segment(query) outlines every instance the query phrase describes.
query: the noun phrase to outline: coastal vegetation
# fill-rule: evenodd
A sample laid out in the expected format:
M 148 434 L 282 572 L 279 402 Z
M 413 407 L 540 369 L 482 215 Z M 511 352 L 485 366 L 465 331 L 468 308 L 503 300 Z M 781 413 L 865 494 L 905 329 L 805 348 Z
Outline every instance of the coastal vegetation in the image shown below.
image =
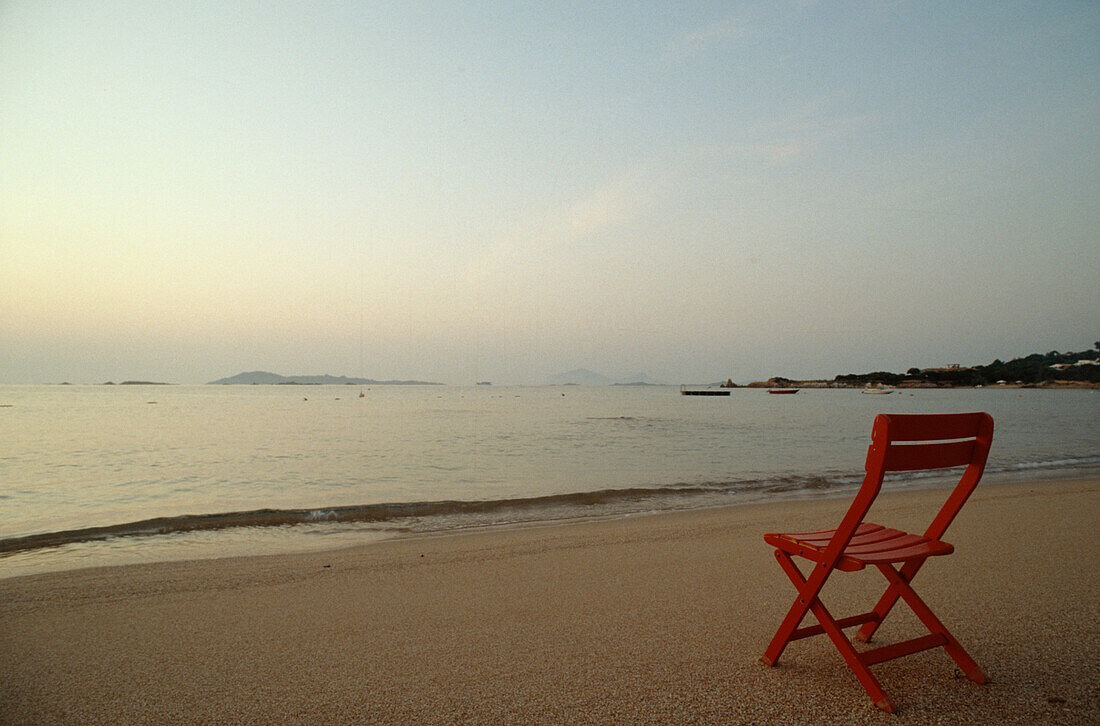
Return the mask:
M 988 364 L 969 367 L 955 365 L 939 368 L 910 368 L 904 373 L 881 371 L 837 375 L 832 381 L 798 381 L 777 377 L 751 386 L 851 387 L 881 386 L 904 387 L 969 387 L 1001 385 L 1052 386 L 1056 385 L 1079 386 L 1100 386 L 1100 341 L 1096 341 L 1093 350 L 1074 352 L 1060 352 L 1036 353 L 1006 361 L 998 359 Z

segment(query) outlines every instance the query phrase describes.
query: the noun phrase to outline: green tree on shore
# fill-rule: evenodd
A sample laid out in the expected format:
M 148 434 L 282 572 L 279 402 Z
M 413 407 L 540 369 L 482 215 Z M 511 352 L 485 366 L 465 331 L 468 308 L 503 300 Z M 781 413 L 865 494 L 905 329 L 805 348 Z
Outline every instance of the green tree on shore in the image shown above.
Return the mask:
M 998 358 L 988 365 L 963 368 L 929 369 L 910 368 L 905 375 L 881 371 L 863 374 L 843 374 L 835 377 L 835 383 L 847 386 L 884 385 L 895 386 L 907 382 L 933 384 L 940 386 L 981 386 L 995 384 L 999 382 L 1033 384 L 1057 380 L 1080 382 L 1100 383 L 1100 365 L 1085 364 L 1079 365 L 1079 361 L 1100 359 L 1100 341 L 1094 342 L 1094 350 L 1064 353 L 1053 350 L 1045 354 L 1037 353 L 1005 362 Z

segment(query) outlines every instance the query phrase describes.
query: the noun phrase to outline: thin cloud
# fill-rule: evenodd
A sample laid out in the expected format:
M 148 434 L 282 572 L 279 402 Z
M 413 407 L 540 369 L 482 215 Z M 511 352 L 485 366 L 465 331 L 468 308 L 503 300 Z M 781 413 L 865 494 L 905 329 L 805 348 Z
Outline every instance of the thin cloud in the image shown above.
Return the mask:
M 629 221 L 653 199 L 652 186 L 649 182 L 649 173 L 634 171 L 621 174 L 611 179 L 571 205 L 566 212 L 566 218 L 569 229 L 578 234 L 587 234 L 603 228 Z
M 680 62 L 698 54 L 707 48 L 736 38 L 745 37 L 757 34 L 752 27 L 738 20 L 732 19 L 724 19 L 679 34 L 667 41 L 662 53 L 662 58 L 669 61 Z
M 813 144 L 805 140 L 791 139 L 759 143 L 734 143 L 698 146 L 672 150 L 609 178 L 566 206 L 559 217 L 565 232 L 581 236 L 636 222 L 641 216 L 654 214 L 657 208 L 679 197 L 688 189 L 714 182 L 711 176 L 716 164 L 739 166 L 746 165 L 776 167 L 797 164 L 814 153 Z
M 735 157 L 760 159 L 771 165 L 782 166 L 793 163 L 806 155 L 809 151 L 806 144 L 794 142 L 788 143 L 758 144 L 733 144 L 725 150 L 727 154 Z

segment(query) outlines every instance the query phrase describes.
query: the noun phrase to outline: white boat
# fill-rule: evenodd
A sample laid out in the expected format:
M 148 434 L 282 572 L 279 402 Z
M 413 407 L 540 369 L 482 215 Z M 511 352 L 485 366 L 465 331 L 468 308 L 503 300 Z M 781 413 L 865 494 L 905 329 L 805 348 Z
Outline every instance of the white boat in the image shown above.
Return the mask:
M 894 389 L 886 388 L 869 388 L 863 388 L 860 392 L 864 394 L 889 394 L 895 391 Z

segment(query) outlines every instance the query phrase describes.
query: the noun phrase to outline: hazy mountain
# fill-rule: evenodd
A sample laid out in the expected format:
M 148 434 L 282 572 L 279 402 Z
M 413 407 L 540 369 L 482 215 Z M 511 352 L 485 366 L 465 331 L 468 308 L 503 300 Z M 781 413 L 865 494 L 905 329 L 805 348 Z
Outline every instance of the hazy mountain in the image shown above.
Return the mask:
M 274 384 L 288 382 L 287 378 L 276 374 L 262 371 L 255 371 L 251 372 L 243 372 L 234 376 L 211 381 L 210 384 Z
M 209 384 L 229 385 L 234 384 L 256 385 L 263 384 L 269 385 L 278 384 L 324 385 L 442 385 L 434 382 L 409 380 L 379 380 L 326 375 L 298 376 L 284 376 L 264 371 L 255 371 L 251 372 L 243 372 L 234 376 L 213 381 Z

